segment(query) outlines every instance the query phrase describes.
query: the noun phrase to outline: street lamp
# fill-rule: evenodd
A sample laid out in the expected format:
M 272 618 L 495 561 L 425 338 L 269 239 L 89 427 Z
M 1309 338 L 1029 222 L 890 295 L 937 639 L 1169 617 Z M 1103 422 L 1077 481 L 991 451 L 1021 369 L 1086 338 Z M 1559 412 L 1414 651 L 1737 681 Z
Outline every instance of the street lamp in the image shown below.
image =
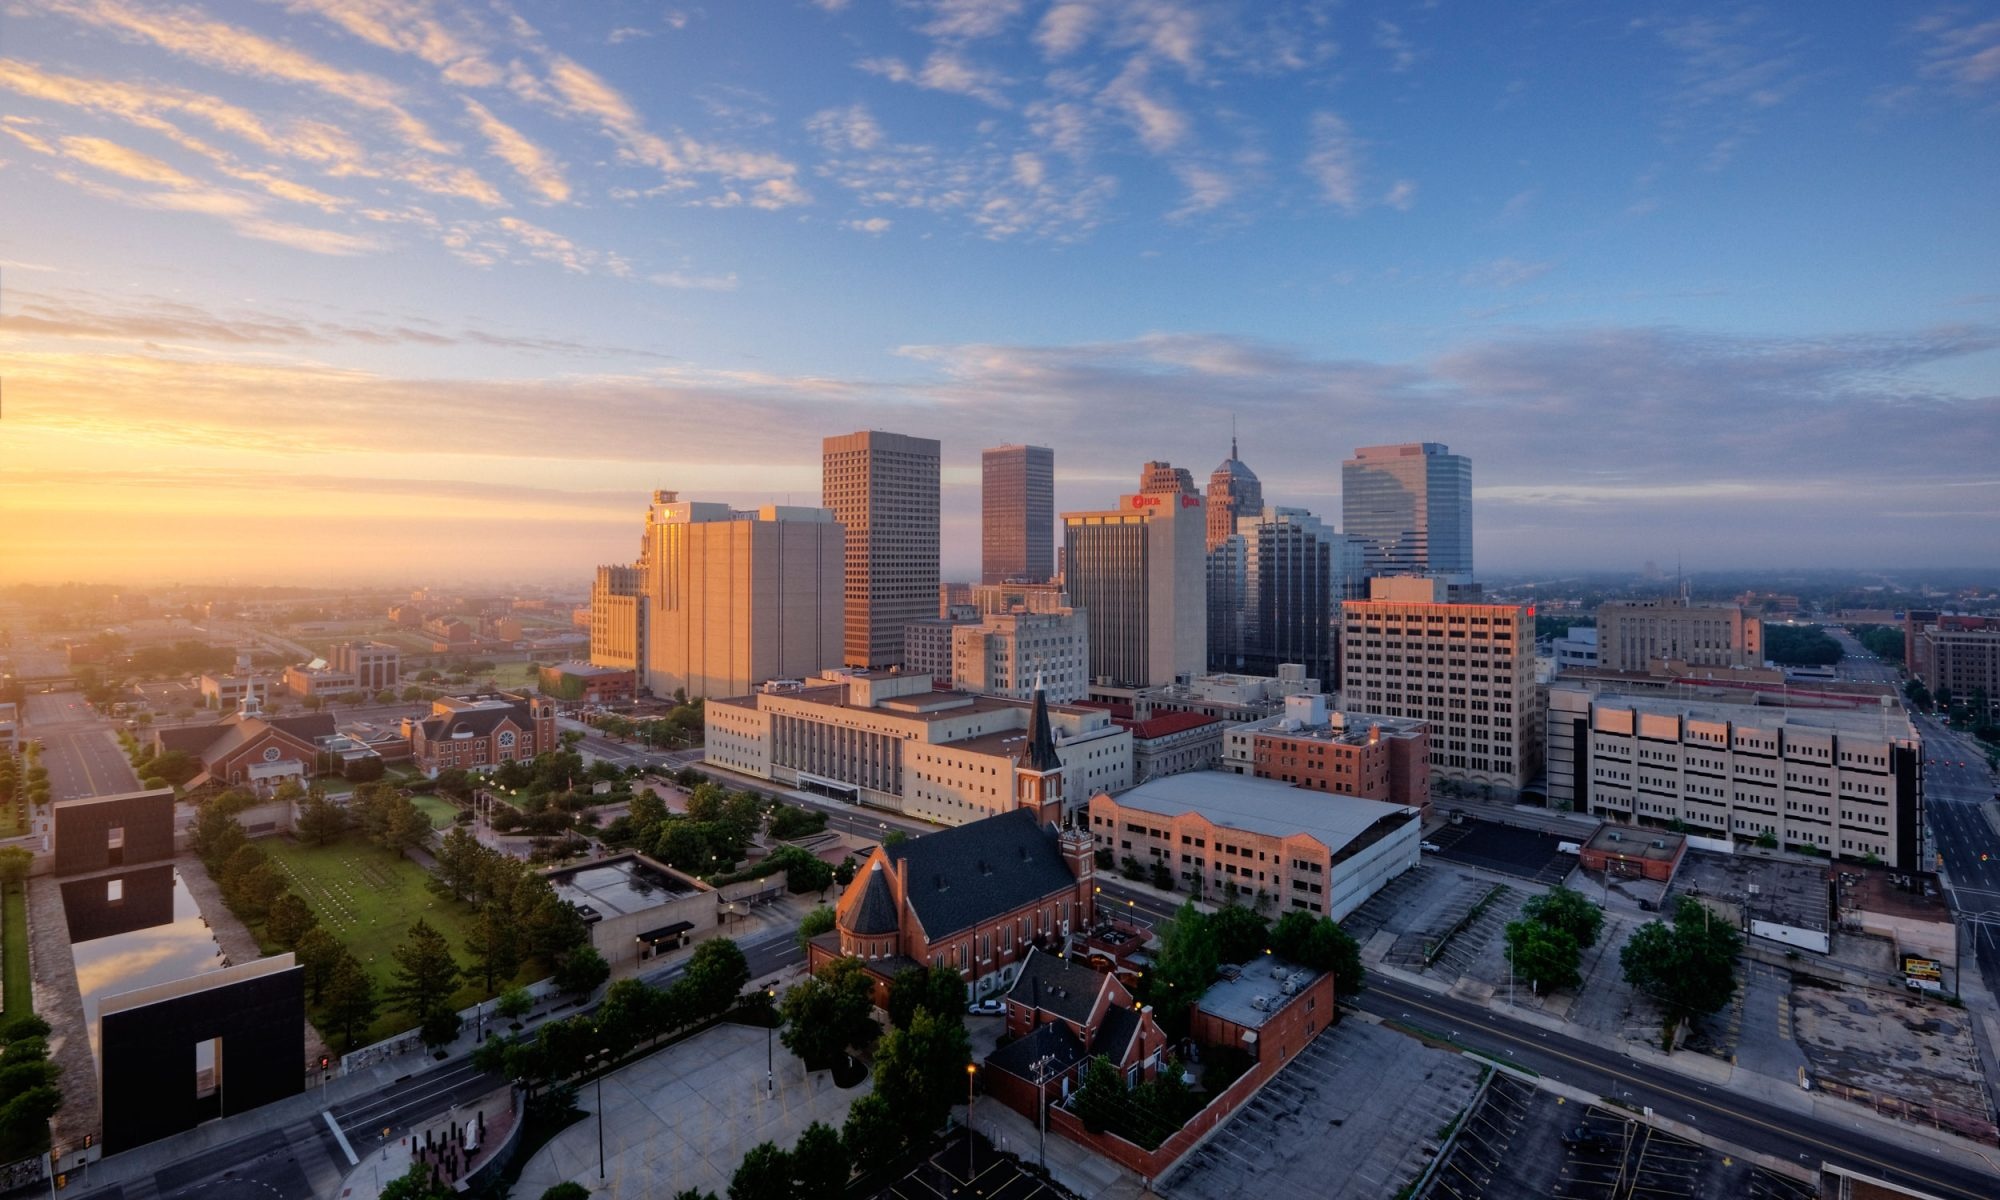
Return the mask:
M 597 1071 L 596 1083 L 598 1150 L 601 1182 L 605 1179 L 604 1124 L 604 1108 L 602 1095 L 603 1065 L 607 1063 L 611 1055 L 610 1048 L 602 1048 L 595 1053 L 586 1055 L 586 1062 Z
M 966 1120 L 966 1128 L 968 1144 L 968 1169 L 967 1182 L 972 1180 L 974 1169 L 974 1151 L 975 1147 L 972 1122 L 972 1112 L 974 1096 L 974 1083 L 977 1069 L 976 1064 L 968 1063 L 966 1069 L 968 1084 L 968 1098 Z
M 775 987 L 766 989 L 767 999 L 773 1010 L 771 1024 L 767 1025 L 767 1096 L 774 1093 L 774 1056 L 773 1041 L 776 1021 L 775 1002 Z

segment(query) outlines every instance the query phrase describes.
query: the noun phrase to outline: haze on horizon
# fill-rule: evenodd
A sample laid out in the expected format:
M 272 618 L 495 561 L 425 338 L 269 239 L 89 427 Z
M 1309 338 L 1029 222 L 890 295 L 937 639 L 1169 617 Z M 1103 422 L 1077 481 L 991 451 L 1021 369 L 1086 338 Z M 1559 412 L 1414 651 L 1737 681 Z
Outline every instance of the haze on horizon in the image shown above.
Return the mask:
M 2000 22 L 1958 5 L 1536 7 L 1109 0 L 747 3 L 712 6 L 355 0 L 250 5 L 156 0 L 51 0 L 7 8 L 0 62 L 0 582 L 575 577 L 633 554 L 651 488 L 737 503 L 818 502 L 820 437 L 873 426 L 944 441 L 947 578 L 976 569 L 979 449 L 1016 440 L 1055 447 L 1060 509 L 1107 505 L 1156 457 L 1206 475 L 1227 452 L 1232 421 L 1268 500 L 1339 519 L 1338 464 L 1359 444 L 1439 440 L 1473 459 L 1480 571 L 1633 567 L 1680 553 L 1690 568 L 2000 564 L 2000 237 Z

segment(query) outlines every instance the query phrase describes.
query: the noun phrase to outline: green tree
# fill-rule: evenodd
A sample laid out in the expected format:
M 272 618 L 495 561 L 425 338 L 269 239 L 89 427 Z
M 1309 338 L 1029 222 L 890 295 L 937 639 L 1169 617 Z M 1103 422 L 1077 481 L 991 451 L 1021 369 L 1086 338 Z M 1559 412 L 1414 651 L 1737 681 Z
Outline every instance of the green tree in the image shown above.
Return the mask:
M 796 846 L 783 846 L 771 856 L 771 860 L 779 862 L 787 874 L 787 887 L 792 894 L 823 893 L 833 884 L 833 867 L 811 852 Z
M 566 1181 L 547 1188 L 542 1194 L 539 1200 L 589 1200 L 589 1189 L 574 1181 Z
M 1097 1055 L 1086 1065 L 1081 1083 L 1070 1109 L 1091 1133 L 1104 1133 L 1118 1118 L 1127 1101 L 1126 1086 L 1115 1065 L 1107 1056 Z
M 399 796 L 390 802 L 387 822 L 379 840 L 384 847 L 398 854 L 424 843 L 434 831 L 430 819 L 407 798 Z
M 609 977 L 610 967 L 593 945 L 581 945 L 573 948 L 559 958 L 553 977 L 558 990 L 568 994 L 583 995 L 593 991 Z
M 512 1020 L 518 1019 L 532 1010 L 534 1003 L 533 995 L 525 987 L 513 987 L 502 993 L 498 998 L 495 1011 L 499 1016 Z
M 780 1040 L 812 1070 L 832 1065 L 848 1048 L 866 1049 L 880 1033 L 873 1016 L 873 983 L 859 959 L 845 956 L 828 964 L 817 974 L 802 981 L 786 991 L 779 1008 L 785 1026 Z
M 920 965 L 912 964 L 897 971 L 890 981 L 885 1011 L 891 1026 L 897 1029 L 907 1029 L 917 1010 L 928 1005 L 928 970 Z
M 520 933 L 512 914 L 505 905 L 496 902 L 485 905 L 474 917 L 467 937 L 466 948 L 476 964 L 484 991 L 491 993 L 497 984 L 511 980 L 521 965 Z
M 315 786 L 300 805 L 297 827 L 298 838 L 322 847 L 339 838 L 346 830 L 348 824 L 347 813 L 327 795 L 323 789 Z
M 1577 987 L 1581 981 L 1578 971 L 1580 952 L 1576 938 L 1565 928 L 1533 919 L 1524 919 L 1510 923 L 1505 927 L 1506 954 L 1514 975 L 1539 994 L 1552 990 Z
M 963 1025 L 968 997 L 964 977 L 958 969 L 942 965 L 931 967 L 926 979 L 924 1007 L 941 1020 Z
M 9 884 L 17 884 L 26 880 L 33 863 L 33 853 L 25 848 L 14 846 L 0 848 L 0 881 Z
M 302 969 L 308 996 L 312 1003 L 320 1003 L 322 992 L 344 950 L 340 943 L 331 933 L 315 924 L 302 933 L 293 947 L 295 960 Z
M 460 800 L 471 799 L 473 786 L 471 775 L 463 769 L 454 767 L 440 770 L 435 780 L 438 793 Z
M 1211 919 L 1197 909 L 1191 901 L 1184 903 L 1160 935 L 1161 944 L 1148 993 L 1162 1024 L 1180 1030 L 1188 1010 L 1213 981 L 1219 961 L 1217 937 Z
M 449 1002 L 460 982 L 462 971 L 452 956 L 446 938 L 427 922 L 419 918 L 402 943 L 392 952 L 397 967 L 387 996 L 391 1002 L 416 1019 L 420 1026 L 429 1025 L 438 1014 L 449 1011 Z
M 836 911 L 830 906 L 822 904 L 809 911 L 801 921 L 798 933 L 798 940 L 802 949 L 814 937 L 834 930 L 836 926 Z
M 1624 976 L 1634 988 L 1656 1000 L 1663 1012 L 1662 1048 L 1671 1052 L 1675 1030 L 1681 1022 L 1716 1012 L 1728 1004 L 1735 994 L 1734 965 L 1743 945 L 1740 933 L 1725 921 L 1715 920 L 1713 914 L 1693 898 L 1681 897 L 1669 924 L 1655 919 L 1636 931 L 1621 950 L 1620 959 Z
M 339 1032 L 345 1050 L 355 1049 L 359 1035 L 375 1017 L 377 1001 L 373 982 L 350 952 L 342 951 L 332 965 L 321 993 L 327 1021 L 332 1029 Z
M 271 904 L 266 916 L 266 932 L 277 945 L 288 950 L 295 950 L 300 940 L 307 931 L 317 927 L 317 918 L 307 904 L 295 894 L 287 891 L 276 898 Z
M 886 1098 L 879 1089 L 859 1097 L 851 1104 L 842 1131 L 842 1139 L 850 1158 L 856 1167 L 864 1171 L 878 1171 L 891 1165 L 901 1153 L 904 1145 L 902 1129 Z
M 792 1156 L 772 1142 L 766 1141 L 751 1148 L 745 1155 L 733 1176 L 728 1189 L 729 1200 L 794 1200 Z
M 1265 950 L 1271 939 L 1267 920 L 1250 909 L 1231 903 L 1218 910 L 1210 919 L 1216 937 L 1218 958 L 1221 962 L 1242 963 Z
M 1579 948 L 1587 948 L 1595 944 L 1603 925 L 1604 915 L 1602 908 L 1573 889 L 1559 886 L 1546 893 L 1532 898 L 1524 904 L 1522 911 L 1526 918 L 1567 932 Z
M 887 1095 L 895 1119 L 906 1140 L 926 1137 L 941 1126 L 951 1107 L 964 1092 L 971 1056 L 970 1041 L 962 1022 L 943 1021 L 926 1010 L 915 1014 L 908 1029 L 891 1030 L 878 1041 L 875 1056 L 876 1094 Z
M 1331 918 L 1322 918 L 1314 923 L 1299 962 L 1315 969 L 1329 971 L 1334 977 L 1337 996 L 1354 996 L 1366 988 L 1366 973 L 1360 957 L 1358 942 Z
M 413 1162 L 407 1171 L 384 1186 L 379 1194 L 382 1200 L 455 1200 L 455 1193 L 448 1187 L 436 1180 L 433 1168 L 419 1162 Z
M 850 1156 L 840 1130 L 815 1120 L 802 1131 L 792 1150 L 794 1196 L 831 1200 L 844 1194 L 851 1172 Z
M 725 938 L 715 938 L 701 943 L 689 958 L 682 980 L 687 986 L 689 998 L 697 1020 L 724 1012 L 733 1004 L 750 978 L 748 963 L 735 941 Z

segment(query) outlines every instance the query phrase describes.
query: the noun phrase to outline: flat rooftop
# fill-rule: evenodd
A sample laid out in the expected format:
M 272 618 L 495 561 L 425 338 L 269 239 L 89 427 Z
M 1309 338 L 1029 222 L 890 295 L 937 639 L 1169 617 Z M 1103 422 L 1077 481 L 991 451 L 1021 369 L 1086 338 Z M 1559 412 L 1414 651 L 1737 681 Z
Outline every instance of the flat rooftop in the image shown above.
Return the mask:
M 701 893 L 702 889 L 689 880 L 674 876 L 632 854 L 550 873 L 547 878 L 558 896 L 578 906 L 587 917 L 611 918 L 641 912 Z
M 1302 790 L 1282 782 L 1220 771 L 1197 771 L 1158 778 L 1110 798 L 1119 806 L 1171 817 L 1196 812 L 1216 825 L 1274 837 L 1284 837 L 1304 833 L 1316 838 L 1336 854 L 1386 821 L 1417 820 L 1415 808 L 1335 793 Z
M 1304 988 L 1318 977 L 1318 973 L 1267 955 L 1255 957 L 1239 969 L 1236 978 L 1220 977 L 1196 1002 L 1201 1011 L 1246 1028 L 1259 1029 L 1288 1004 L 1302 1000 Z M 1288 995 L 1284 989 L 1287 980 L 1294 982 L 1294 992 Z
M 1898 918 L 1950 925 L 1953 919 L 1935 874 L 1907 875 L 1879 867 L 1874 868 L 1840 864 L 1828 868 L 1828 875 L 1839 884 L 1840 903 L 1843 907 Z M 1897 885 L 1897 878 L 1910 880 L 1913 891 Z M 1938 894 L 1927 896 L 1923 891 L 1928 882 Z
M 1748 916 L 1803 929 L 1822 931 L 1829 929 L 1829 905 L 1825 863 L 1801 863 L 1746 854 L 1725 854 L 1691 849 L 1684 858 L 1673 888 L 1674 894 L 1717 898 L 1741 907 Z
M 1376 728 L 1386 737 L 1410 737 L 1426 728 L 1426 722 L 1420 719 L 1344 711 L 1340 715 L 1341 725 L 1337 728 L 1331 720 L 1326 724 L 1288 729 L 1284 727 L 1285 718 L 1281 713 L 1252 724 L 1247 731 L 1255 734 L 1290 739 L 1309 740 L 1328 744 L 1359 745 L 1367 743 Z
M 1648 861 L 1671 862 L 1681 851 L 1686 839 L 1683 835 L 1633 826 L 1607 823 L 1599 826 L 1585 845 L 1588 850 Z
M 1597 704 L 1653 714 L 1683 716 L 1698 720 L 1724 722 L 1759 729 L 1791 728 L 1828 731 L 1888 739 L 1918 737 L 1915 729 L 1902 707 L 1860 709 L 1783 707 L 1770 705 L 1730 705 L 1707 701 L 1686 701 L 1660 696 L 1605 692 L 1594 697 Z

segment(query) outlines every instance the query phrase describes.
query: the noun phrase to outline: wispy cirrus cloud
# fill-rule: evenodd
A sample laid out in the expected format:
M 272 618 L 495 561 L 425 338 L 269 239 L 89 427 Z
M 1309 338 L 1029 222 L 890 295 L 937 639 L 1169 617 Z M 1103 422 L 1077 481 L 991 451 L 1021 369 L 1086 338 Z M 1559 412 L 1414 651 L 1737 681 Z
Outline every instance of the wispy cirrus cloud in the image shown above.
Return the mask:
M 469 97 L 462 97 L 462 103 L 494 155 L 507 163 L 542 198 L 552 203 L 563 203 L 571 198 L 572 190 L 559 163 L 546 151 L 511 126 L 500 120 L 484 105 Z
M 413 148 L 433 154 L 449 154 L 452 148 L 440 140 L 425 122 L 407 110 L 403 102 L 402 89 L 372 74 L 336 67 L 288 45 L 182 7 L 144 8 L 119 0 L 56 0 L 51 9 L 81 22 L 147 41 L 174 54 L 232 74 L 303 86 L 320 92 L 380 117 Z

